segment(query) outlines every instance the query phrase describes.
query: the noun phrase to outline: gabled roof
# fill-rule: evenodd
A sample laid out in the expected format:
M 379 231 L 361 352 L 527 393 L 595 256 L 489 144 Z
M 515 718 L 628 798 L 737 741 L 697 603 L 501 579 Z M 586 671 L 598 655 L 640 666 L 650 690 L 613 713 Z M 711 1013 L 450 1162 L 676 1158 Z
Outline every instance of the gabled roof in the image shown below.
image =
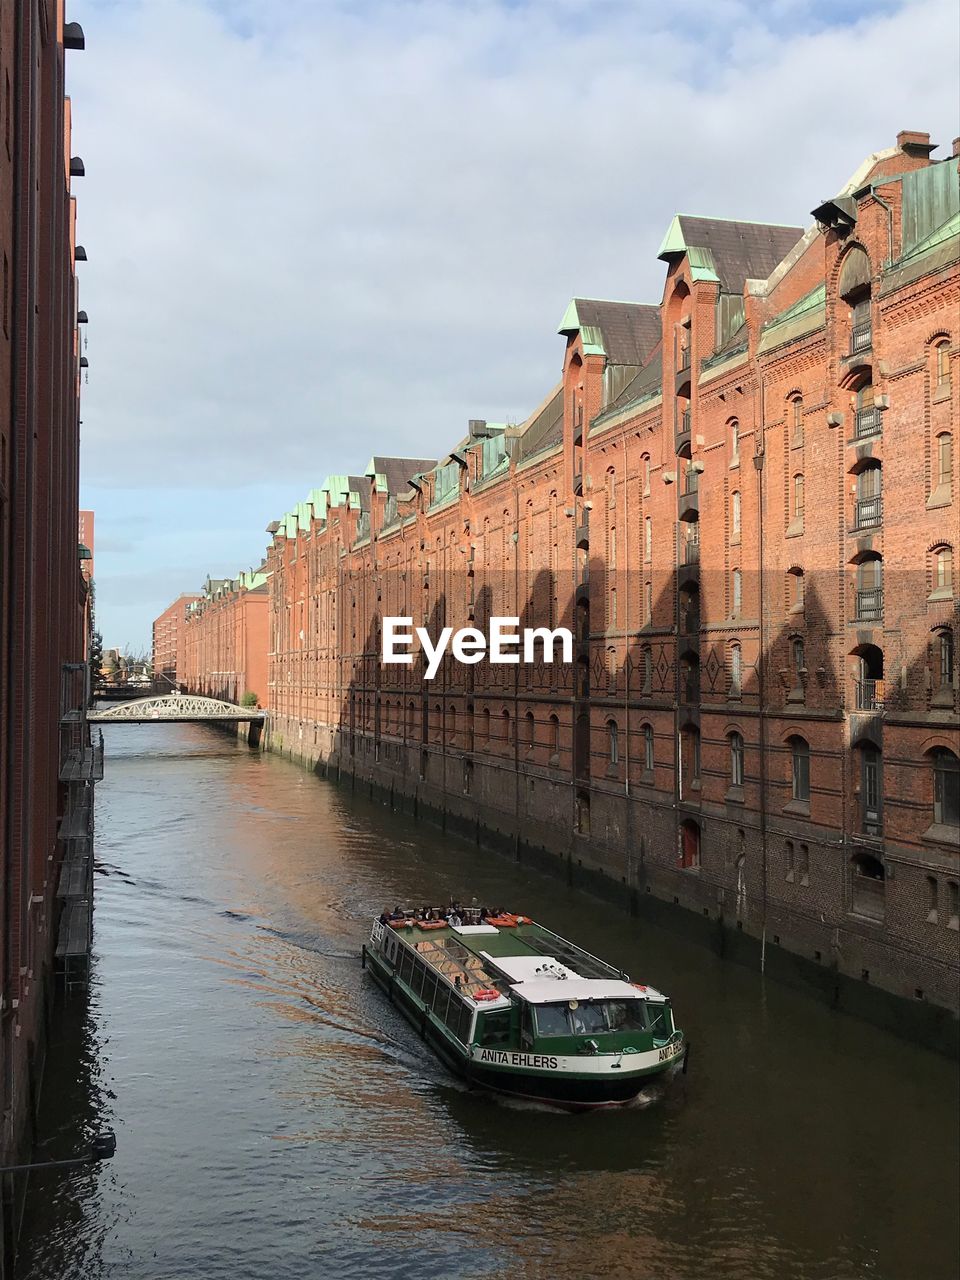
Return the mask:
M 746 279 L 766 279 L 802 236 L 804 229 L 797 227 L 690 216 L 678 214 L 673 219 L 658 253 L 660 260 L 669 261 L 687 256 L 695 279 L 711 279 L 718 282 L 723 293 L 742 293 Z
M 431 471 L 436 465 L 437 459 L 419 458 L 389 457 L 376 455 L 371 458 L 366 469 L 366 477 L 375 479 L 379 491 L 394 495 L 407 492 L 411 478 Z
M 654 305 L 576 298 L 570 302 L 558 329 L 559 334 L 570 336 L 580 332 L 585 354 L 600 354 L 606 356 L 608 363 L 619 365 L 644 365 L 661 339 L 661 323 L 659 307 Z
M 358 495 L 360 506 L 360 510 L 365 511 L 370 509 L 369 477 L 365 476 L 356 476 L 350 475 L 348 478 L 350 493 Z

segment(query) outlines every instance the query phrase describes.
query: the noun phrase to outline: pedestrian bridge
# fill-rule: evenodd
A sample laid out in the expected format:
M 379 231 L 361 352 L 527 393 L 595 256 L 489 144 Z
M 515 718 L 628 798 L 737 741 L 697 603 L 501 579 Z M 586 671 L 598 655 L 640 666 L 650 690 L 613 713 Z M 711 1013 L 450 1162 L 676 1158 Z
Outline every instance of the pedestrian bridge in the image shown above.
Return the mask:
M 123 723 L 187 722 L 210 723 L 241 722 L 262 723 L 266 714 L 261 710 L 190 694 L 172 693 L 123 702 L 104 710 L 90 709 L 86 715 L 87 722 L 104 724 Z

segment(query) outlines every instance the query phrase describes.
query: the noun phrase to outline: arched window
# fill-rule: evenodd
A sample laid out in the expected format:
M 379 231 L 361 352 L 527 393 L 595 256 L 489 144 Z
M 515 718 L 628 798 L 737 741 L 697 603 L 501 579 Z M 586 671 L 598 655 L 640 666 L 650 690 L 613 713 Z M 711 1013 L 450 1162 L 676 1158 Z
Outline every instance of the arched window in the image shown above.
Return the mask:
M 790 644 L 791 648 L 791 659 L 792 665 L 795 675 L 801 676 L 806 672 L 805 645 L 803 638 L 799 636 L 795 636 L 791 640 Z
M 615 721 L 611 719 L 607 723 L 608 747 L 609 759 L 610 765 L 616 765 L 619 761 L 619 748 L 618 727 Z
M 653 773 L 655 764 L 654 751 L 654 733 L 652 725 L 646 723 L 642 729 L 644 753 L 644 770 L 649 773 Z
M 556 714 L 551 714 L 549 718 L 549 738 L 550 752 L 551 756 L 555 756 L 559 755 L 559 734 L 560 728 L 559 719 Z
M 804 474 L 798 473 L 793 476 L 792 497 L 792 522 L 802 527 L 804 518 L 805 498 Z
M 798 395 L 793 398 L 790 403 L 790 414 L 792 429 L 792 443 L 794 447 L 803 445 L 803 399 Z
M 949 489 L 952 483 L 953 473 L 953 438 L 950 432 L 943 432 L 937 438 L 937 446 L 936 450 L 937 462 L 936 466 L 937 474 L 937 487 L 942 486 Z
M 532 712 L 527 711 L 524 718 L 525 722 L 525 739 L 527 748 L 532 750 L 535 745 L 535 719 Z
M 936 748 L 932 753 L 932 760 L 934 776 L 934 823 L 949 827 L 960 827 L 960 759 L 951 751 L 945 748 Z
M 649 562 L 652 558 L 652 520 L 650 516 L 644 518 L 644 560 Z
M 645 497 L 650 494 L 650 476 L 651 466 L 650 457 L 647 453 L 642 456 L 643 484 L 643 493 Z
M 936 649 L 936 672 L 939 689 L 952 689 L 954 678 L 954 636 L 951 628 L 944 628 L 935 633 Z
M 451 704 L 449 708 L 448 717 L 449 740 L 451 744 L 456 743 L 457 731 L 457 710 L 455 705 Z
M 739 428 L 739 423 L 737 419 L 732 419 L 729 425 L 730 439 L 731 463 L 739 463 L 739 439 L 740 435 Z
M 615 629 L 618 624 L 618 613 L 617 592 L 616 588 L 612 588 L 610 594 L 610 626 Z
M 503 709 L 501 713 L 501 734 L 504 742 L 508 743 L 510 739 L 510 713 L 508 709 Z
M 789 742 L 791 750 L 792 768 L 792 800 L 802 802 L 809 802 L 810 796 L 809 745 L 805 740 L 799 737 L 790 737 Z
M 481 713 L 481 740 L 489 742 L 490 736 L 490 708 L 484 707 Z
M 731 496 L 731 532 L 733 537 L 739 539 L 741 532 L 741 495 L 739 491 L 734 491 Z
M 798 612 L 802 611 L 804 607 L 805 581 L 803 570 L 799 568 L 793 568 L 787 574 L 787 606 L 789 611 Z
M 949 387 L 950 381 L 950 341 L 944 338 L 935 345 L 935 362 L 936 382 L 937 388 Z
M 729 737 L 730 749 L 730 767 L 731 785 L 735 787 L 742 787 L 744 779 L 744 740 L 740 732 L 732 732 Z
M 652 584 L 648 580 L 644 585 L 644 596 L 643 600 L 644 614 L 644 622 L 648 624 L 652 623 Z
M 731 591 L 732 607 L 731 611 L 733 615 L 739 615 L 742 608 L 742 574 L 741 569 L 737 568 L 732 571 L 731 580 Z
M 730 675 L 730 696 L 739 697 L 742 691 L 742 651 L 739 643 L 734 643 L 729 649 Z
M 947 596 L 952 594 L 953 584 L 953 556 L 952 547 L 945 546 L 936 549 L 934 553 L 934 567 L 933 584 L 935 592 Z
M 610 509 L 616 507 L 616 477 L 615 468 L 611 467 L 607 469 L 606 477 L 607 485 L 607 504 Z

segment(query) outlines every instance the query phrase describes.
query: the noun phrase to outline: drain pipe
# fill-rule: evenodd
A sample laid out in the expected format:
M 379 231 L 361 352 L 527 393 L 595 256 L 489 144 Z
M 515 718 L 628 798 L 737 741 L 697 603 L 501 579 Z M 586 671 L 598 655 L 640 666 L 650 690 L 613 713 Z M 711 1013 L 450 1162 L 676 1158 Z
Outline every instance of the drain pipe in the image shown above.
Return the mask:
M 759 823 L 761 846 L 762 906 L 762 925 L 760 973 L 765 974 L 767 919 L 767 865 L 766 824 L 767 776 L 765 701 L 764 597 L 764 508 L 763 475 L 765 451 L 765 386 L 761 370 L 759 379 L 760 419 L 758 426 L 759 438 L 755 435 L 754 465 L 757 477 L 758 523 L 758 612 L 759 622 L 758 687 L 759 719 L 758 723 L 760 796 Z

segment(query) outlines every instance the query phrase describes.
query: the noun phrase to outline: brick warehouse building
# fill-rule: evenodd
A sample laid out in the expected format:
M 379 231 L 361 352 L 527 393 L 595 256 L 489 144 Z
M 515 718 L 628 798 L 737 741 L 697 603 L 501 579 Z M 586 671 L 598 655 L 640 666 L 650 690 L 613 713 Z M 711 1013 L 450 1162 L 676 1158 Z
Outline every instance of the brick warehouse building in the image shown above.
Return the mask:
M 179 642 L 182 646 L 177 662 L 177 683 L 193 692 L 239 704 L 245 695 L 255 695 L 258 705 L 267 706 L 268 675 L 267 664 L 269 597 L 268 575 L 261 569 L 242 572 L 234 579 L 207 579 L 201 596 L 190 598 Z
M 177 687 L 185 683 L 186 674 L 185 657 L 185 630 L 189 607 L 203 598 L 200 594 L 182 593 L 152 624 L 152 666 L 154 679 L 162 688 Z
M 71 156 L 71 107 L 64 90 L 66 51 L 84 48 L 79 24 L 65 24 L 62 5 L 51 0 L 29 5 L 0 0 L 0 84 L 7 86 L 0 103 L 0 259 L 3 276 L 3 311 L 0 332 L 0 717 L 0 1098 L 0 1165 L 28 1156 L 45 1052 L 45 1012 L 55 952 L 66 962 L 74 942 L 81 955 L 89 943 L 92 874 L 91 787 L 102 766 L 102 754 L 91 747 L 85 715 L 87 689 L 84 659 L 89 596 L 78 553 L 78 510 L 80 357 L 75 262 L 85 256 L 75 241 L 74 179 L 83 174 L 82 160 Z M 0 1276 L 10 1276 L 24 1179 L 0 1177 Z
M 877 988 L 905 998 L 894 1021 L 954 1037 L 960 938 L 956 555 L 958 516 L 954 454 L 960 406 L 960 207 L 956 158 L 932 163 L 929 135 L 901 132 L 895 147 L 870 156 L 836 197 L 817 206 L 808 229 L 677 215 L 660 248 L 666 283 L 658 305 L 574 299 L 560 325 L 565 347 L 561 381 L 522 425 L 472 422 L 467 436 L 440 462 L 373 458 L 362 477 L 333 477 L 270 530 L 270 747 L 382 788 L 391 798 L 545 865 L 561 866 L 568 879 L 653 911 L 656 901 L 687 907 L 727 952 L 813 981 L 838 1002 L 889 1018 Z M 522 626 L 567 624 L 576 636 L 572 666 L 465 666 L 447 659 L 430 683 L 422 669 L 380 664 L 380 618 L 408 614 L 431 627 L 485 626 L 490 615 L 520 616 Z

